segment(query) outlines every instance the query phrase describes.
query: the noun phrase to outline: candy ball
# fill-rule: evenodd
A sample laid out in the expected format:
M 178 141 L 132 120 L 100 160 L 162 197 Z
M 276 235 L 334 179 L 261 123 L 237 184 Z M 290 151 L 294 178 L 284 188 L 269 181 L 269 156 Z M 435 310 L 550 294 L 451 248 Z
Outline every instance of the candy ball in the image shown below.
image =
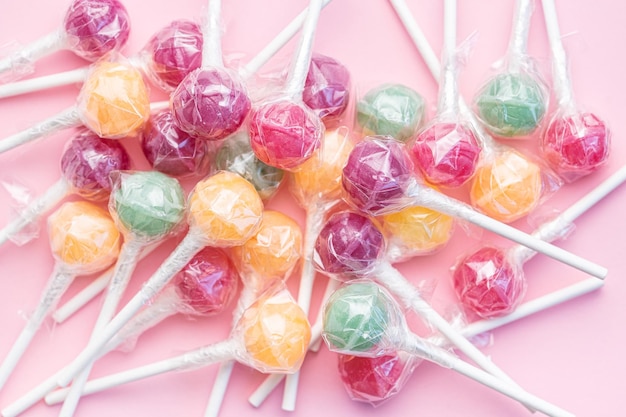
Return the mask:
M 135 238 L 149 241 L 162 238 L 172 232 L 175 228 L 184 219 L 185 207 L 185 201 L 184 192 L 178 181 L 166 175 L 156 171 L 139 171 L 131 173 L 120 173 L 114 190 L 111 195 L 110 208 L 119 224 L 120 228 Z
M 160 30 L 151 37 L 142 51 L 141 55 L 144 61 L 147 74 L 152 81 L 166 91 L 173 91 L 189 73 L 200 67 L 202 59 L 202 52 L 203 40 L 200 26 L 196 23 L 188 20 L 175 20 Z
M 545 114 L 548 94 L 544 86 L 531 75 L 524 73 L 506 73 L 498 75 L 488 82 L 479 92 L 475 100 L 477 112 L 479 117 L 490 131 L 497 135 L 507 137 L 523 136 L 531 134 L 540 124 Z
M 267 165 L 256 157 L 250 145 L 250 139 L 247 133 L 241 132 L 233 135 L 225 140 L 219 148 L 215 156 L 215 165 L 216 169 L 230 171 L 238 174 L 250 182 L 255 188 L 263 200 L 269 200 L 277 191 L 284 178 L 284 172 L 277 168 Z
M 467 256 L 458 263 L 453 272 L 453 283 L 456 294 L 463 306 L 472 311 L 482 318 L 491 318 L 501 316 L 512 312 L 520 302 L 526 291 L 526 281 L 520 268 L 511 263 L 504 252 L 492 247 L 485 247 Z
M 265 290 L 269 284 L 279 279 L 285 279 L 301 259 L 302 251 L 302 233 L 298 224 L 291 218 L 277 211 L 265 210 L 260 227 L 256 234 L 240 246 L 233 248 L 233 257 L 241 269 L 252 271 L 254 276 L 245 278 L 251 280 L 247 284 L 259 292 Z
M 611 134 L 604 122 L 592 113 L 577 113 L 569 114 L 557 113 L 551 121 L 545 133 L 541 138 L 540 146 L 543 154 L 548 163 L 565 182 L 571 182 L 593 172 L 608 161 L 611 143 Z
M 117 141 L 102 139 L 89 130 L 81 129 L 77 135 L 66 144 L 61 160 L 61 168 L 64 179 L 68 182 L 76 193 L 85 198 L 96 201 L 107 199 L 112 187 L 110 176 L 111 172 L 130 169 L 130 161 L 128 153 Z
M 356 145 L 352 151 L 343 170 L 342 184 L 347 201 L 360 210 L 373 215 L 381 214 L 387 210 L 394 211 L 408 204 L 405 192 L 413 180 L 413 164 L 405 152 L 402 144 L 389 138 L 381 137 L 369 137 Z
M 66 267 L 77 273 L 88 274 L 104 269 L 115 261 L 119 253 L 121 240 L 119 232 L 109 214 L 100 208 L 90 203 L 82 201 L 65 203 L 48 218 L 48 226 L 52 255 Z
M 428 182 L 432 184 L 449 187 L 459 187 L 471 178 L 475 171 L 480 154 L 481 148 L 472 131 L 468 127 L 458 123 L 435 122 L 422 131 L 411 145 L 410 150 L 416 164 Z
M 526 215 L 538 205 L 542 194 L 543 184 L 541 171 L 538 165 L 530 161 L 514 150 L 508 150 L 497 155 L 494 160 L 478 167 L 471 186 L 470 195 L 472 205 L 489 216 L 502 222 L 509 223 Z
M 364 274 L 369 271 L 375 266 L 378 259 L 383 255 L 385 244 L 383 234 L 372 220 L 366 216 L 352 212 L 339 212 L 330 217 L 320 232 L 315 244 L 314 261 L 319 270 L 329 274 L 338 275 Z
M 319 117 L 311 110 L 302 104 L 286 100 L 280 100 L 267 103 L 252 111 L 249 130 L 251 146 L 256 156 L 262 161 L 269 165 L 286 170 L 293 170 L 310 158 L 320 147 L 324 131 L 324 127 Z
M 318 113 L 319 117 L 326 123 L 334 121 L 344 113 L 348 105 L 350 98 L 350 75 L 346 67 L 338 61 L 330 57 L 313 52 L 302 95 L 304 103 L 314 111 Z
M 125 64 L 104 61 L 97 64 L 89 74 L 82 87 L 78 97 L 78 107 L 82 123 L 92 130 L 99 136 L 105 138 L 117 139 L 138 134 L 149 117 L 150 105 L 148 91 L 141 74 L 138 70 Z
M 193 313 L 201 315 L 213 315 L 224 311 L 234 298 L 238 286 L 239 276 L 237 270 L 225 252 L 217 248 L 205 247 L 192 258 L 187 264 L 174 278 L 174 282 L 177 294 L 184 303 Z
M 229 247 L 241 245 L 255 234 L 259 228 L 263 213 L 263 203 L 253 186 L 239 175 L 225 171 L 221 171 L 199 182 L 195 187 L 189 201 L 189 218 L 190 226 L 201 231 L 207 241 L 207 245 Z
M 323 336 L 330 348 L 346 353 L 373 353 L 377 357 L 378 349 L 390 327 L 392 320 L 389 309 L 390 300 L 377 284 L 363 282 L 343 286 L 333 293 L 326 302 L 323 319 Z
M 117 0 L 74 0 L 66 13 L 63 26 L 65 31 L 66 43 L 71 50 L 81 57 L 90 61 L 95 61 L 109 52 L 121 49 L 126 43 L 129 37 L 130 29 L 130 20 L 126 8 Z
M 218 140 L 223 139 L 237 131 L 247 117 L 251 107 L 251 103 L 244 85 L 237 74 L 227 69 L 215 67 L 198 68 L 189 74 L 179 85 L 172 94 L 170 102 L 175 122 L 179 128 L 193 136 L 208 140 Z
M 238 325 L 243 327 L 243 336 L 247 359 L 255 368 L 265 372 L 295 372 L 300 366 L 306 354 L 311 337 L 311 331 L 306 315 L 294 300 L 282 290 L 279 294 L 263 298 L 246 309 Z
M 206 142 L 196 138 L 181 130 L 175 124 L 171 111 L 165 110 L 150 117 L 143 131 L 141 145 L 143 152 L 151 166 L 156 170 L 175 177 L 200 176 L 205 176 L 209 169 L 209 150 Z
M 357 103 L 357 121 L 366 135 L 389 135 L 400 141 L 406 141 L 415 134 L 425 117 L 425 101 L 423 97 L 409 87 L 399 84 L 386 84 L 371 90 Z

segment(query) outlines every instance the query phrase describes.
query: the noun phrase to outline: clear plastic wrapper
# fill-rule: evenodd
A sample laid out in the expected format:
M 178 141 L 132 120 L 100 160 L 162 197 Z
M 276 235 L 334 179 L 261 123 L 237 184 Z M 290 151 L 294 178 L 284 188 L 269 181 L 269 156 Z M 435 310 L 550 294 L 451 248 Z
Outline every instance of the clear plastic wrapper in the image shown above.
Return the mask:
M 426 104 L 424 98 L 414 90 L 404 85 L 398 84 L 384 84 L 368 91 L 356 104 L 356 121 L 365 136 L 372 136 L 376 135 L 389 136 L 404 142 L 413 137 L 425 120 L 426 110 Z
M 326 126 L 331 126 L 337 123 L 346 111 L 351 98 L 351 78 L 348 69 L 342 64 L 334 58 L 317 53 L 313 53 L 307 75 L 303 92 L 303 100 L 306 105 L 314 111 L 317 111 L 320 117 Z

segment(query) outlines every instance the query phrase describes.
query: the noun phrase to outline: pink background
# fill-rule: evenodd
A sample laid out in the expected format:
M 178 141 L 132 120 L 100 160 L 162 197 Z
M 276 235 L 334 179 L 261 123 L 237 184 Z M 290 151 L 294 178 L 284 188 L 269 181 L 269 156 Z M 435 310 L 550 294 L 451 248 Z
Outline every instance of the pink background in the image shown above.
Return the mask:
M 621 204 L 626 203 L 625 190 L 619 189 L 578 220 L 576 232 L 559 245 L 609 268 L 605 287 L 600 291 L 492 332 L 493 344 L 483 350 L 524 388 L 578 415 L 599 417 L 623 415 L 622 380 L 626 367 L 623 357 L 626 281 L 622 280 L 626 265 L 622 240 L 626 230 Z M 559 0 L 557 6 L 569 56 L 576 97 L 579 102 L 608 121 L 614 132 L 611 162 L 595 174 L 562 189 L 539 210 L 542 215 L 566 208 L 623 165 L 626 158 L 623 96 L 626 90 L 620 41 L 626 38 L 626 28 L 623 24 L 624 6 L 615 1 Z M 349 400 L 336 373 L 336 357 L 326 349 L 309 356 L 303 367 L 296 416 L 330 415 L 525 416 L 529 411 L 511 400 L 450 371 L 426 363 L 419 367 L 401 393 L 377 409 Z M 321 15 L 314 49 L 341 60 L 350 70 L 359 93 L 381 82 L 402 82 L 418 90 L 428 100 L 431 116 L 436 102 L 436 86 L 389 4 L 383 0 L 335 0 Z M 78 416 L 202 416 L 216 366 L 190 372 L 160 376 L 82 399 Z M 53 266 L 44 226 L 40 238 L 20 248 L 9 243 L 0 248 L 0 359 L 5 356 L 33 307 Z M 86 343 L 100 305 L 96 301 L 62 325 L 48 325 L 40 331 L 0 395 L 0 407 L 5 406 L 72 359 Z M 217 317 L 193 321 L 173 317 L 142 336 L 132 354 L 115 352 L 98 362 L 91 376 L 99 376 L 157 360 L 227 337 L 230 313 Z M 503 55 L 509 36 L 513 1 L 468 0 L 459 2 L 459 40 L 477 31 L 478 39 L 461 77 L 461 91 L 468 99 L 491 72 L 490 66 Z M 307 5 L 305 0 L 224 1 L 224 52 L 243 55 L 244 62 L 259 50 L 288 22 Z M 39 195 L 59 177 L 59 159 L 69 131 L 0 156 L 0 182 L 20 183 Z M 20 0 L 0 5 L 0 44 L 13 39 L 25 43 L 60 26 L 67 1 Z M 448 268 L 460 254 L 483 241 L 507 243 L 487 233 L 468 236 L 459 228 L 446 248 L 435 255 L 416 259 L 398 266 L 409 278 L 438 280 L 434 301 L 441 312 L 454 311 Z M 0 138 L 10 135 L 73 104 L 79 87 L 70 87 L 0 101 Z M 136 53 L 153 32 L 175 18 L 197 18 L 206 6 L 204 0 L 154 1 L 125 0 L 134 26 L 126 53 Z M 277 391 L 257 410 L 245 401 L 264 376 L 237 365 L 221 414 L 245 416 L 290 415 L 280 410 L 281 390 Z M 529 283 L 528 299 L 586 278 L 585 274 L 540 255 L 525 266 Z M 442 1 L 423 0 L 410 6 L 438 53 L 442 42 Z M 529 47 L 545 75 L 549 73 L 549 52 L 540 6 L 533 17 Z M 37 66 L 38 75 L 74 68 L 85 63 L 67 51 L 42 60 Z M 169 242 L 139 266 L 128 294 L 134 293 L 176 242 Z M 304 215 L 284 189 L 268 207 L 282 209 L 302 222 Z M 6 224 L 10 216 L 11 198 L 4 188 L 0 188 L 0 224 Z M 60 409 L 39 404 L 23 415 L 32 417 L 57 415 Z M 134 139 L 122 141 L 134 155 L 136 168 L 147 167 Z M 282 55 L 264 70 L 283 64 L 294 46 L 291 42 Z M 64 300 L 87 284 L 82 277 L 74 283 Z M 323 280 L 320 276 L 311 317 L 316 313 Z M 533 228 L 525 219 L 514 225 L 529 232 Z M 295 292 L 298 282 L 288 284 Z M 154 98 L 164 97 L 154 90 Z

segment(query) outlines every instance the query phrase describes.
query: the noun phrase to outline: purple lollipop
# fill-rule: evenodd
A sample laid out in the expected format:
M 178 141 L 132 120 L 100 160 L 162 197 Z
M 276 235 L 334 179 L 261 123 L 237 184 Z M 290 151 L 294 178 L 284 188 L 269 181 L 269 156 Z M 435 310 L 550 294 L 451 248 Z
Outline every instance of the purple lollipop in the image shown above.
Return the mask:
M 350 75 L 346 67 L 338 61 L 330 57 L 321 54 L 313 53 L 306 79 L 302 95 L 303 100 L 306 105 L 318 114 L 324 123 L 327 124 L 334 122 L 344 113 L 348 105 L 350 98 Z

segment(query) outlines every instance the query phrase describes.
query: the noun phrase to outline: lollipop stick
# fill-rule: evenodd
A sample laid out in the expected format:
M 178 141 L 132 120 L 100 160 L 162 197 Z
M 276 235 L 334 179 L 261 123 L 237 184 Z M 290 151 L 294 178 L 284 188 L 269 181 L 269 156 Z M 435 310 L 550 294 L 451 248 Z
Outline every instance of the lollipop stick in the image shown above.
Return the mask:
M 458 113 L 456 109 L 458 106 L 458 93 L 455 64 L 454 63 L 455 57 L 454 57 L 456 45 L 457 5 L 456 0 L 446 0 L 444 3 L 444 36 L 443 59 L 444 64 L 441 85 L 440 97 L 438 105 L 438 111 L 440 114 L 447 111 Z
M 44 194 L 33 201 L 24 209 L 19 213 L 19 217 L 11 222 L 0 231 L 0 245 L 4 244 L 5 242 L 13 237 L 27 226 L 37 221 L 41 215 L 48 211 L 64 198 L 67 194 L 69 186 L 66 180 L 62 179 L 51 186 Z
M 553 0 L 542 0 L 542 4 L 547 32 L 552 56 L 552 63 L 554 84 L 554 91 L 560 106 L 569 106 L 573 100 L 573 95 L 571 81 L 568 73 L 567 64 L 567 58 L 565 50 L 562 43 L 557 14 L 556 7 Z
M 235 342 L 231 339 L 191 351 L 181 355 L 115 374 L 89 381 L 85 386 L 83 394 L 87 395 L 109 389 L 124 384 L 147 378 L 168 372 L 177 371 L 182 371 L 197 368 L 221 361 L 233 359 L 235 350 L 237 347 Z M 46 396 L 45 400 L 48 405 L 54 405 L 64 400 L 69 390 L 69 388 L 55 391 Z
M 72 107 L 32 127 L 21 132 L 8 137 L 0 141 L 0 154 L 9 150 L 39 138 L 51 135 L 67 128 L 79 126 L 81 122 L 78 113 L 77 107 Z
M 178 271 L 182 269 L 203 246 L 203 239 L 193 227 L 182 241 L 142 288 L 98 334 L 64 371 L 62 375 L 57 381 L 59 386 L 63 387 L 68 385 L 74 377 L 78 373 L 97 356 L 105 344 L 147 303 L 171 280 Z
M 75 275 L 66 271 L 61 267 L 56 267 L 44 291 L 37 307 L 17 339 L 0 367 L 0 388 L 3 387 L 15 367 L 29 345 L 32 339 L 50 310 L 66 290 L 72 281 Z
M 81 83 L 86 79 L 89 69 L 88 67 L 84 67 L 69 71 L 62 72 L 55 74 L 30 79 L 8 84 L 0 85 L 0 98 L 6 98 L 38 91 L 77 83 Z
M 0 80 L 9 81 L 17 78 L 27 72 L 34 62 L 47 55 L 61 49 L 64 37 L 60 30 L 49 34 L 30 44 L 23 47 L 16 53 L 0 61 Z
M 527 55 L 527 49 L 529 30 L 533 9 L 532 0 L 516 0 L 515 14 L 511 36 L 509 43 L 508 50 L 509 59 L 511 60 L 510 65 L 519 65 L 520 58 Z M 517 68 L 510 68 L 513 70 Z
M 205 412 L 204 417 L 217 417 L 219 413 L 235 363 L 236 362 L 232 360 L 231 360 L 221 362 L 214 382 L 211 391 Z
M 445 367 L 449 368 L 476 381 L 549 416 L 556 417 L 573 417 L 574 415 L 538 397 L 504 383 L 499 379 L 492 375 L 470 365 L 451 354 L 443 349 L 422 340 L 414 334 L 408 336 L 402 349 Z
M 205 26 L 203 28 L 203 39 L 202 62 L 202 67 L 213 66 L 223 67 L 223 61 L 221 43 L 220 18 L 221 14 L 221 0 L 209 0 Z

